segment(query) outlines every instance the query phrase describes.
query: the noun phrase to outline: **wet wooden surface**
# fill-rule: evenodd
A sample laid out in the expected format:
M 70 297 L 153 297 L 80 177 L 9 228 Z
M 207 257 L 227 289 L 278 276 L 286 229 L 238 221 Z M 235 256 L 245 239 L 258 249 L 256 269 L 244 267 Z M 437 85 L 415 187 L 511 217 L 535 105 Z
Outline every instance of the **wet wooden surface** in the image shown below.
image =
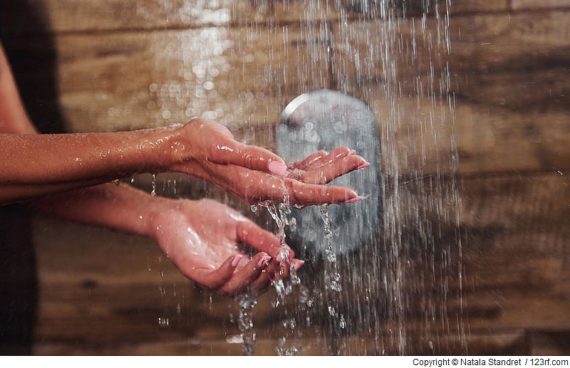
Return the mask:
M 450 138 L 457 137 L 461 206 L 460 222 L 465 263 L 464 298 L 465 324 L 469 326 L 468 351 L 475 354 L 569 354 L 570 323 L 570 180 L 570 114 L 568 68 L 570 61 L 570 2 L 563 0 L 496 0 L 490 1 L 454 0 L 450 32 L 452 49 L 449 55 L 434 47 L 429 36 L 419 38 L 415 57 L 405 50 L 401 52 L 397 77 L 403 92 L 397 100 L 401 116 L 398 128 L 380 133 L 394 144 L 384 146 L 383 156 L 397 160 L 383 163 L 389 175 L 395 166 L 403 179 L 418 172 L 428 178 L 435 173 L 453 173 Z M 383 22 L 363 17 L 357 10 L 327 6 L 308 8 L 298 1 L 274 2 L 231 0 L 204 3 L 204 7 L 188 7 L 187 1 L 126 1 L 30 0 L 2 2 L 0 13 L 10 57 L 24 86 L 55 85 L 56 106 L 68 131 L 112 131 L 163 125 L 202 115 L 226 123 L 241 139 L 274 149 L 273 130 L 280 111 L 293 96 L 315 88 L 342 89 L 367 101 L 379 118 L 390 114 L 378 57 L 366 48 L 375 41 Z M 40 354 L 239 354 L 241 345 L 226 343 L 226 337 L 239 332 L 228 316 L 237 311 L 234 301 L 202 294 L 176 271 L 148 239 L 67 223 L 37 214 L 33 224 L 39 280 L 39 300 L 33 352 Z M 410 81 L 418 76 L 423 84 L 430 70 L 429 59 L 438 67 L 449 63 L 456 107 L 454 115 L 448 114 L 447 99 L 418 96 Z M 265 295 L 256 309 L 259 354 L 274 354 L 277 333 L 266 327 L 271 314 L 270 295 Z M 406 43 L 419 23 L 420 1 L 410 3 L 409 18 L 398 18 L 398 33 Z M 396 342 L 386 341 L 385 351 L 376 351 L 370 341 L 355 336 L 348 339 L 358 353 L 398 353 Z M 462 352 L 457 335 L 441 333 L 436 350 L 442 353 Z M 432 115 L 439 116 L 438 139 L 422 132 Z M 324 353 L 324 347 L 308 337 L 306 353 Z M 409 334 L 418 333 L 417 310 L 410 310 Z M 37 64 L 55 55 L 51 76 Z M 347 44 L 357 49 L 366 68 L 357 66 Z M 449 298 L 448 310 L 459 310 L 459 299 Z M 350 21 L 350 31 L 337 20 L 343 13 Z M 46 103 L 31 96 L 32 108 Z M 158 318 L 168 318 L 170 326 L 160 327 Z M 32 10 L 36 15 L 33 22 L 23 22 Z M 434 30 L 433 18 L 427 18 L 427 29 Z M 458 288 L 451 279 L 451 292 Z

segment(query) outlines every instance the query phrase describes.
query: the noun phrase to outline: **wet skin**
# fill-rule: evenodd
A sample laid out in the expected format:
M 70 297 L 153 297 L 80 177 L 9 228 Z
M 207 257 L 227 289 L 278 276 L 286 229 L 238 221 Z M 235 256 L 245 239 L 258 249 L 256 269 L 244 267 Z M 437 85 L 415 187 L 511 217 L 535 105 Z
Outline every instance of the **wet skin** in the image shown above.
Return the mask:
M 204 179 L 249 202 L 269 200 L 301 205 L 351 202 L 359 200 L 358 195 L 348 188 L 324 185 L 336 177 L 369 165 L 364 159 L 343 146 L 329 153 L 318 152 L 299 162 L 286 165 L 280 157 L 265 149 L 236 141 L 228 129 L 218 123 L 196 119 L 186 124 L 173 127 L 114 133 L 61 134 L 51 135 L 38 134 L 23 108 L 3 51 L 0 46 L 0 203 L 27 201 L 32 205 L 70 220 L 98 225 L 151 237 L 186 276 L 209 288 L 228 294 L 235 294 L 247 288 L 262 291 L 273 277 L 287 277 L 287 266 L 284 273 L 280 269 L 284 263 L 298 269 L 303 262 L 293 258 L 292 250 L 286 260 L 278 259 L 279 241 L 274 235 L 258 227 L 229 207 L 209 200 L 195 201 L 166 199 L 152 196 L 126 185 L 109 184 L 108 181 L 139 173 L 176 171 Z M 251 258 L 242 253 L 237 247 L 240 241 L 259 251 Z

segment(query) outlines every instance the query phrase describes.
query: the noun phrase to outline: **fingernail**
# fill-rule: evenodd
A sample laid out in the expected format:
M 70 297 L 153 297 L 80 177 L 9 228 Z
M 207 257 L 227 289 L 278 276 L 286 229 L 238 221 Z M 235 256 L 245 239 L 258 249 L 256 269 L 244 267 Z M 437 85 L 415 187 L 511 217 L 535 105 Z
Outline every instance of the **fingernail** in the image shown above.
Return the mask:
M 257 266 L 257 268 L 262 268 L 268 265 L 269 262 L 271 258 L 270 256 L 264 256 L 258 261 Z
M 286 167 L 288 166 L 283 163 L 276 161 L 272 161 L 268 163 L 268 168 L 271 173 L 281 176 L 287 176 L 288 172 Z
M 347 203 L 354 203 L 359 201 L 363 199 L 362 197 L 358 196 L 356 198 L 352 198 L 344 202 Z
M 370 163 L 365 161 L 365 162 L 361 164 L 356 168 L 358 169 L 362 169 L 366 168 L 370 166 Z
M 239 263 L 242 257 L 241 255 L 235 255 L 231 263 L 232 267 L 237 267 L 237 266 Z
M 305 262 L 304 260 L 296 260 L 296 259 L 292 261 L 293 264 L 295 268 L 295 270 L 298 270 L 302 267 Z

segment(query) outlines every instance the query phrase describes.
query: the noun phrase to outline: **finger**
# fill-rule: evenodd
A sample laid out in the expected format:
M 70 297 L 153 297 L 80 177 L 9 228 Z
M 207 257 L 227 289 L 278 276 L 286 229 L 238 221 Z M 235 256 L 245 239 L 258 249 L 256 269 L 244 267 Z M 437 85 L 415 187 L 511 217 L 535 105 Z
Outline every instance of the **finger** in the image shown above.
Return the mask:
M 216 145 L 216 150 L 212 155 L 211 161 L 220 164 L 232 164 L 254 170 L 275 174 L 281 176 L 287 176 L 287 167 L 282 158 L 268 150 L 257 146 L 243 144 L 229 138 L 227 141 Z
M 289 195 L 291 204 L 307 205 L 330 204 L 356 201 L 360 198 L 357 193 L 348 188 L 339 186 L 328 186 L 302 183 L 294 180 L 286 180 L 289 188 Z
M 292 265 L 294 266 L 296 271 L 297 271 L 304 265 L 305 261 L 303 260 L 297 259 L 293 259 L 292 261 Z
M 249 170 L 233 165 L 229 165 L 222 170 L 215 164 L 210 164 L 212 167 L 206 166 L 211 173 L 209 176 L 205 176 L 209 181 L 253 203 L 261 201 L 270 200 L 278 202 L 283 202 L 287 200 L 292 204 L 304 205 L 337 203 L 355 201 L 359 199 L 358 194 L 348 188 L 335 186 L 328 186 L 312 184 L 307 184 L 291 179 L 283 179 L 279 177 Z
M 358 194 L 348 188 L 337 186 L 327 186 L 315 184 L 307 184 L 296 180 L 290 179 L 281 180 L 280 178 L 272 177 L 271 180 L 261 180 L 255 184 L 249 186 L 243 191 L 243 196 L 251 202 L 255 202 L 269 200 L 280 202 L 288 201 L 291 204 L 305 205 L 328 204 L 347 202 L 356 200 L 359 198 Z
M 309 166 L 314 164 L 324 158 L 328 156 L 327 152 L 323 150 L 320 150 L 308 156 L 302 160 L 291 163 L 289 165 L 290 168 L 299 169 L 303 169 Z
M 369 164 L 365 159 L 357 155 L 348 155 L 327 164 L 319 168 L 307 172 L 303 179 L 303 182 L 315 184 L 325 184 L 337 178 L 354 170 L 367 167 Z
M 285 263 L 285 265 L 283 261 L 280 265 L 281 266 L 280 273 L 281 278 L 287 278 L 290 276 L 291 272 L 295 272 L 298 271 L 305 261 L 294 258 L 292 258 Z
M 267 253 L 278 261 L 281 260 L 280 254 L 282 250 L 282 245 L 280 240 L 273 234 L 263 229 L 256 224 L 248 220 L 246 221 L 242 221 L 238 223 L 236 231 L 237 231 L 237 239 L 256 249 Z M 287 253 L 290 258 L 294 257 L 294 252 L 288 246 L 283 245 L 286 249 Z
M 272 258 L 266 252 L 260 252 L 253 257 L 250 262 L 236 272 L 234 274 L 220 289 L 223 293 L 232 294 L 236 294 L 240 292 L 256 279 L 258 278 L 262 271 L 266 268 Z
M 285 262 L 276 263 L 278 262 L 272 262 L 268 268 L 269 274 L 271 280 L 276 280 L 285 279 L 289 277 L 294 268 L 295 272 L 299 270 L 303 265 L 305 261 L 294 258 L 290 258 Z
M 279 262 L 274 262 L 272 263 L 274 267 L 274 271 L 271 276 L 273 280 L 285 279 L 289 277 L 290 273 L 290 268 L 291 266 L 288 258 Z
M 334 149 L 324 158 L 317 163 L 320 165 L 326 165 L 344 157 L 354 154 L 355 151 L 352 150 L 347 147 L 342 146 Z
M 239 262 L 243 255 L 237 255 L 229 257 L 217 270 L 202 273 L 198 272 L 202 275 L 193 277 L 197 282 L 207 287 L 212 289 L 216 289 L 220 287 L 230 280 Z
M 254 170 L 272 173 L 281 176 L 287 176 L 287 166 L 281 157 L 266 149 L 261 147 L 251 145 L 247 145 L 239 143 L 238 146 L 238 153 L 240 154 L 242 166 Z
M 269 268 L 273 267 L 270 264 L 265 270 L 261 272 L 261 273 L 257 279 L 251 283 L 250 287 L 252 291 L 259 293 L 263 291 L 270 285 L 271 281 L 271 275 L 273 271 Z

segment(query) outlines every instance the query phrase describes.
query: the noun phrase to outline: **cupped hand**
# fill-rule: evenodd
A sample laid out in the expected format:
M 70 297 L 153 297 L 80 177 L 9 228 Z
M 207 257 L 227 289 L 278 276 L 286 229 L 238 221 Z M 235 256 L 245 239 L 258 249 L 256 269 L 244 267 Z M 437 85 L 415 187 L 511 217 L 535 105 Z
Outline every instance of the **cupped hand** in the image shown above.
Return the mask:
M 298 162 L 293 163 L 288 166 L 284 164 L 281 158 L 260 147 L 244 145 L 234 140 L 230 132 L 224 127 L 216 123 L 197 120 L 186 125 L 195 127 L 188 133 L 202 142 L 198 151 L 203 152 L 194 158 L 173 165 L 173 170 L 196 176 L 213 183 L 249 202 L 255 203 L 268 200 L 300 205 L 308 205 L 351 202 L 359 200 L 358 194 L 346 187 L 323 185 L 353 170 L 368 167 L 368 162 L 349 148 L 343 147 L 336 148 L 330 153 L 319 151 Z
M 271 233 L 264 230 L 235 210 L 213 200 L 204 199 L 197 201 L 172 201 L 173 205 L 155 212 L 150 218 L 151 233 L 163 251 L 175 264 L 185 276 L 208 288 L 227 294 L 234 295 L 247 289 L 258 292 L 266 288 L 274 278 L 288 277 L 288 270 L 283 270 L 281 266 L 285 263 L 297 269 L 302 266 L 303 261 L 293 258 L 295 253 L 286 246 L 284 253 L 279 239 Z M 240 242 L 258 251 L 254 256 L 248 256 L 239 247 Z

